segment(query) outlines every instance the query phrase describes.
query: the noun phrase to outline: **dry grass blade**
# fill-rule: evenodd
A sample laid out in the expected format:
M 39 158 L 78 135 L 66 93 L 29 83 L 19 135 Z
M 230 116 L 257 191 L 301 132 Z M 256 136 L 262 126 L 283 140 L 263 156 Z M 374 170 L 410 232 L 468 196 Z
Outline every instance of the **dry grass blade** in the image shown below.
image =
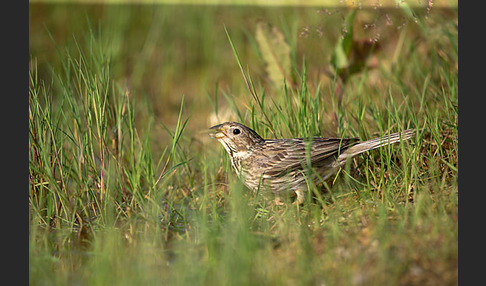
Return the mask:
M 276 87 L 283 87 L 284 81 L 290 82 L 289 78 L 291 69 L 291 50 L 289 44 L 287 43 L 283 34 L 277 27 L 271 26 L 267 23 L 263 22 L 259 22 L 256 26 L 255 36 L 261 53 L 266 66 L 266 71 L 272 83 Z

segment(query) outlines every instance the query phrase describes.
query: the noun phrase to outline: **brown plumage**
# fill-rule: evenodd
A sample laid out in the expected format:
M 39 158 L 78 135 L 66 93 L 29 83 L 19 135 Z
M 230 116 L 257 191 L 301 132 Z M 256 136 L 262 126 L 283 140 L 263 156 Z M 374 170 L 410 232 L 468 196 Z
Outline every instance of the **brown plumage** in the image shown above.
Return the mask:
M 350 158 L 363 152 L 408 139 L 413 136 L 414 130 L 409 129 L 400 133 L 396 133 L 359 143 L 359 138 L 313 138 L 311 142 L 302 138 L 288 139 L 275 139 L 265 140 L 251 129 L 239 123 L 233 122 L 226 122 L 210 128 L 210 135 L 222 144 L 230 156 L 232 165 L 238 175 L 245 185 L 254 191 L 264 188 L 273 192 L 278 198 L 285 195 L 297 195 L 296 202 L 300 204 L 305 200 L 304 192 L 308 189 L 304 172 L 309 161 L 315 171 L 310 179 L 316 180 L 316 173 L 324 180 L 333 175 Z

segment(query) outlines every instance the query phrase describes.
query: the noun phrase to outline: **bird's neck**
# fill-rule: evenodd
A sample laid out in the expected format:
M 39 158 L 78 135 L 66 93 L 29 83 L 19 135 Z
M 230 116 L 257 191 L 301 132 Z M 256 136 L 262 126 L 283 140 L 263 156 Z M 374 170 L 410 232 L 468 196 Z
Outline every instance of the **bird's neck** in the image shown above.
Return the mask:
M 233 167 L 238 175 L 238 176 L 242 175 L 240 174 L 241 168 L 241 162 L 250 156 L 249 152 L 247 151 L 235 151 L 231 157 L 231 162 Z

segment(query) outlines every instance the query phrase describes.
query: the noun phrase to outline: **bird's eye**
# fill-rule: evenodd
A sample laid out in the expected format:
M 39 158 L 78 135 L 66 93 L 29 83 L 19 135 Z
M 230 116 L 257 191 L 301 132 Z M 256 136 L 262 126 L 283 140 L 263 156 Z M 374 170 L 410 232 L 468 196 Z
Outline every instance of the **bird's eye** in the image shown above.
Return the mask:
M 240 134 L 241 131 L 238 129 L 234 129 L 233 132 L 234 135 L 236 135 Z

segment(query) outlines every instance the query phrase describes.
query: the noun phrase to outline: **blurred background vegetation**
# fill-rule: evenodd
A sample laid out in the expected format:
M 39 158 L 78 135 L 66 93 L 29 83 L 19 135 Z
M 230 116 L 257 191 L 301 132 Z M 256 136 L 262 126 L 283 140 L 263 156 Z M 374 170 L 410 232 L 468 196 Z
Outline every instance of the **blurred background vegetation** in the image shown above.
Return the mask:
M 448 285 L 457 283 L 457 32 L 458 20 L 457 1 L 402 2 L 387 6 L 383 0 L 364 5 L 350 1 L 338 1 L 337 5 L 293 6 L 285 2 L 273 6 L 223 5 L 136 4 L 115 4 L 30 1 L 29 8 L 29 44 L 30 204 L 30 275 L 32 284 L 222 284 L 299 284 L 362 285 L 385 284 Z M 402 127 L 423 127 L 412 156 L 404 152 L 396 164 L 384 154 L 390 167 L 377 159 L 364 163 L 355 183 L 349 177 L 336 183 L 332 200 L 299 208 L 269 206 L 247 193 L 233 176 L 224 150 L 205 133 L 207 127 L 229 120 L 244 121 L 266 137 L 308 136 L 370 136 Z M 251 77 L 261 103 L 250 94 L 224 28 L 229 33 L 246 75 Z M 287 116 L 287 107 L 296 117 Z M 270 115 L 267 121 L 261 111 Z
M 343 25 L 348 9 L 345 5 L 329 7 L 313 7 L 303 6 L 293 7 L 189 5 L 153 5 L 55 4 L 31 3 L 29 11 L 29 50 L 31 61 L 36 61 L 39 79 L 50 81 L 50 70 L 61 70 L 64 50 L 75 50 L 82 46 L 88 45 L 92 34 L 110 59 L 110 76 L 133 97 L 140 98 L 147 103 L 154 112 L 156 120 L 170 127 L 175 127 L 181 98 L 185 98 L 185 113 L 191 116 L 188 129 L 195 132 L 223 120 L 238 119 L 223 113 L 227 105 L 223 95 L 239 98 L 237 109 L 246 109 L 245 104 L 250 98 L 236 61 L 224 30 L 225 24 L 236 46 L 245 69 L 254 77 L 262 79 L 261 84 L 269 94 L 276 94 L 282 90 L 274 87 L 265 68 L 266 63 L 255 37 L 258 23 L 267 23 L 278 28 L 291 48 L 292 71 L 300 69 L 305 61 L 309 82 L 314 83 L 310 88 L 315 89 L 319 83 L 324 88 L 335 80 L 328 72 L 332 54 L 338 41 L 346 32 Z M 372 58 L 364 57 L 372 65 L 387 69 L 396 68 L 396 63 L 404 45 L 403 41 L 413 41 L 416 49 L 431 49 L 422 38 L 435 36 L 433 30 L 456 16 L 456 10 L 446 9 L 439 7 L 424 5 L 414 10 L 370 7 L 361 9 L 354 25 L 354 37 L 363 47 L 368 43 L 377 43 Z M 168 140 L 160 124 L 156 124 L 152 139 L 155 145 Z M 370 69 L 372 84 L 385 86 L 383 79 L 373 75 L 374 71 Z M 218 104 L 221 115 L 215 116 L 214 100 Z M 136 113 L 138 123 L 143 121 L 144 112 Z M 54 98 L 58 92 L 54 83 L 52 94 Z M 431 29 L 424 34 L 423 25 Z M 294 84 L 298 81 L 293 71 Z M 359 82 L 359 77 L 350 79 Z M 402 80 L 407 80 L 404 74 Z

